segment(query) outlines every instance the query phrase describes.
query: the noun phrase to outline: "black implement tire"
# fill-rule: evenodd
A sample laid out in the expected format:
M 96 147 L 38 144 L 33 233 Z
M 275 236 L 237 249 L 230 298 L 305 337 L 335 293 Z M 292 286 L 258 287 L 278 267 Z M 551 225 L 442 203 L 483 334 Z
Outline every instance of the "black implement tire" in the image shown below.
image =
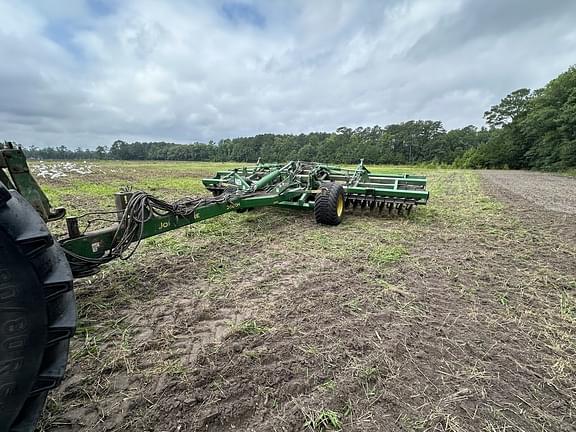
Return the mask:
M 345 195 L 343 186 L 337 183 L 323 183 L 320 189 L 320 192 L 316 195 L 314 203 L 314 213 L 316 222 L 321 224 L 334 226 L 340 224 L 343 218 L 345 198 Z
M 9 191 L 0 183 L 0 431 L 33 431 L 42 411 L 48 391 L 58 385 L 62 379 L 68 358 L 69 341 L 75 330 L 76 312 L 72 273 L 64 252 L 50 234 L 46 225 L 30 204 L 15 191 Z

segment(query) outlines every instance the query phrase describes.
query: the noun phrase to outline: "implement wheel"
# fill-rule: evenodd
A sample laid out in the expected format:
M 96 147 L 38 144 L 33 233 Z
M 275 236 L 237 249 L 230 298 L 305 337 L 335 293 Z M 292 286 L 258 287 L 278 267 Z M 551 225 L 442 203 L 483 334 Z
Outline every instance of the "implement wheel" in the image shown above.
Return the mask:
M 344 189 L 343 186 L 337 183 L 324 183 L 321 187 L 320 192 L 316 195 L 314 205 L 314 213 L 316 222 L 321 224 L 334 226 L 340 224 L 343 218 L 345 199 Z
M 15 191 L 9 191 L 0 184 L 0 431 L 33 431 L 42 411 L 48 391 L 60 383 L 67 363 L 70 339 L 75 330 L 76 318 L 75 298 L 72 290 L 73 278 L 67 259 L 59 244 L 54 241 L 44 222 L 30 204 Z

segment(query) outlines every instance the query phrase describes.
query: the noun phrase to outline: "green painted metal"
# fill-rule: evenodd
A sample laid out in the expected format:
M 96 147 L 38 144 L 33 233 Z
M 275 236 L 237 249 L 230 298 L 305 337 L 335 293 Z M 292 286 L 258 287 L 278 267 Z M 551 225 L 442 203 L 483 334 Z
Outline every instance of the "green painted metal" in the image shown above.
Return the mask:
M 302 190 L 293 190 L 278 194 L 266 194 L 233 198 L 227 203 L 210 204 L 199 207 L 191 217 L 184 217 L 171 214 L 153 217 L 143 224 L 141 239 L 147 238 L 202 221 L 233 211 L 243 209 L 248 209 L 276 205 L 283 201 L 298 197 L 302 194 Z M 90 232 L 75 238 L 62 239 L 61 244 L 69 253 L 88 259 L 97 259 L 103 257 L 112 248 L 119 224 L 107 228 Z
M 8 188 L 15 189 L 29 202 L 45 221 L 49 221 L 61 219 L 65 214 L 65 210 L 61 208 L 53 208 L 50 204 L 48 199 L 30 172 L 25 156 L 21 148 L 15 147 L 12 143 L 6 142 L 0 150 L 0 181 Z
M 417 200 L 417 204 L 425 204 L 428 198 L 428 191 L 410 190 L 402 190 L 397 188 L 397 184 L 392 188 L 367 188 L 359 186 L 349 186 L 344 188 L 347 194 L 367 195 L 381 197 L 413 199 Z
M 429 195 L 426 189 L 426 177 L 403 174 L 375 174 L 370 172 L 361 161 L 355 169 L 347 169 L 336 166 L 311 162 L 291 161 L 285 164 L 264 164 L 259 162 L 252 166 L 218 171 L 213 178 L 206 178 L 201 181 L 216 197 L 189 198 L 171 204 L 141 192 L 124 192 L 116 194 L 118 222 L 107 228 L 81 233 L 77 217 L 67 217 L 68 236 L 59 241 L 68 255 L 74 274 L 79 277 L 92 273 L 99 265 L 116 258 L 123 258 L 131 243 L 230 212 L 267 206 L 276 206 L 305 209 L 314 209 L 314 199 L 326 182 L 337 182 L 343 186 L 347 206 L 384 210 L 401 212 L 402 207 L 409 211 L 414 205 L 426 205 Z M 11 144 L 0 150 L 0 182 L 10 188 L 15 188 L 29 201 L 46 221 L 64 216 L 64 209 L 53 209 L 47 198 L 30 173 L 24 153 Z M 89 213 L 97 216 L 103 212 Z
M 351 198 L 362 196 L 372 196 L 377 198 L 404 199 L 419 205 L 426 204 L 429 194 L 426 190 L 427 181 L 426 177 L 406 174 L 381 174 L 371 173 L 362 162 L 353 170 L 342 168 L 338 166 L 315 163 L 297 162 L 291 162 L 283 167 L 279 164 L 258 164 L 253 167 L 245 168 L 252 178 L 247 181 L 253 181 L 258 172 L 262 179 L 255 182 L 268 181 L 269 177 L 278 175 L 278 171 L 292 164 L 301 168 L 293 174 L 307 191 L 302 194 L 309 198 L 309 190 L 318 186 L 318 184 L 310 184 L 310 177 L 317 180 L 334 181 L 342 184 L 347 195 Z M 228 171 L 220 171 L 212 178 L 206 178 L 202 180 L 205 187 L 213 191 L 223 190 L 228 182 L 228 176 L 239 169 L 235 169 Z M 300 200 L 298 204 L 290 203 L 281 205 L 293 207 L 311 207 Z
M 260 179 L 255 182 L 254 183 L 254 190 L 260 190 L 266 186 L 267 186 L 279 177 L 282 173 L 280 169 L 276 169 L 276 170 L 271 171 Z

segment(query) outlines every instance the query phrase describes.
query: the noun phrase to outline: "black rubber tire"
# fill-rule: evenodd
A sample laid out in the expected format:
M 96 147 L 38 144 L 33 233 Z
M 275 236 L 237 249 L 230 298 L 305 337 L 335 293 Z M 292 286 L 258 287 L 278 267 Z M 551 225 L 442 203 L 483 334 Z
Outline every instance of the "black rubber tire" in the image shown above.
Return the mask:
M 0 257 L 0 431 L 33 431 L 39 419 L 49 390 L 57 386 L 63 377 L 68 358 L 69 341 L 74 333 L 76 324 L 76 309 L 72 273 L 65 255 L 59 244 L 55 242 L 44 222 L 30 204 L 15 191 L 9 191 L 0 183 Z
M 315 198 L 314 205 L 314 213 L 316 222 L 322 224 L 335 226 L 340 224 L 343 218 L 343 209 L 345 201 L 345 195 L 343 186 L 337 183 L 323 183 L 319 191 Z

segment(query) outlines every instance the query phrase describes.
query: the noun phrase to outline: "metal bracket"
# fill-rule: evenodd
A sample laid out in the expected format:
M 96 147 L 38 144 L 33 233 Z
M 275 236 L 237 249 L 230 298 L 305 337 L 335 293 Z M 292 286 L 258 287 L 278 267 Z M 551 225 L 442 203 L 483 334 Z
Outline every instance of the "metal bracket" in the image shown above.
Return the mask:
M 114 195 L 115 205 L 117 213 L 117 218 L 119 222 L 121 222 L 126 208 L 133 194 L 132 192 L 116 192 Z

